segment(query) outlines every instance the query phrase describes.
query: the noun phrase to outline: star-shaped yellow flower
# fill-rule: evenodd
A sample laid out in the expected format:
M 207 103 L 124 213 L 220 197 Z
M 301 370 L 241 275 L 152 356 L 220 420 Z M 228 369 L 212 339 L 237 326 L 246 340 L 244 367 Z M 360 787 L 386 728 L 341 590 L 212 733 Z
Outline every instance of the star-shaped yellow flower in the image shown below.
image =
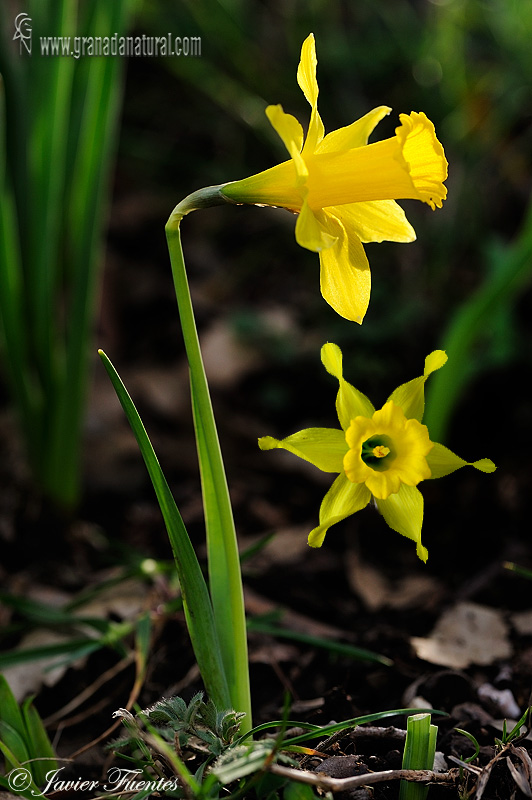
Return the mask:
M 371 281 L 368 261 L 362 243 L 384 241 L 410 242 L 416 238 L 415 232 L 395 200 L 411 198 L 426 202 L 433 209 L 440 207 L 448 192 L 442 183 L 447 178 L 447 162 L 433 125 L 424 113 L 402 114 L 394 137 L 367 145 L 368 138 L 376 124 L 392 110 L 385 106 L 378 107 L 350 125 L 325 135 L 324 127 L 317 108 L 318 92 L 314 35 L 310 34 L 303 44 L 297 76 L 298 83 L 312 109 L 306 140 L 298 119 L 283 111 L 281 105 L 269 106 L 266 113 L 272 125 L 285 144 L 291 159 L 254 176 L 221 186 L 221 194 L 235 202 L 285 207 L 297 213 L 296 240 L 303 247 L 319 252 L 321 268 L 321 291 L 327 302 L 343 317 L 361 323 L 368 307 Z
M 258 440 L 261 450 L 282 448 L 308 461 L 325 472 L 340 473 L 321 503 L 319 524 L 309 535 L 309 545 L 320 547 L 330 526 L 362 509 L 374 498 L 377 507 L 391 528 L 416 542 L 417 555 L 425 562 L 429 553 L 420 541 L 423 518 L 423 498 L 417 486 L 422 480 L 442 477 L 466 465 L 470 465 L 484 472 L 493 472 L 496 466 L 488 458 L 468 463 L 442 445 L 431 441 L 427 427 L 421 423 L 424 410 L 424 384 L 430 374 L 444 365 L 448 357 L 439 349 L 427 356 L 423 375 L 396 388 L 380 411 L 376 410 L 368 398 L 343 378 L 342 353 L 336 344 L 328 343 L 322 347 L 321 355 L 324 366 L 339 382 L 336 407 L 341 429 L 317 428 L 306 429 L 281 440 L 268 436 Z

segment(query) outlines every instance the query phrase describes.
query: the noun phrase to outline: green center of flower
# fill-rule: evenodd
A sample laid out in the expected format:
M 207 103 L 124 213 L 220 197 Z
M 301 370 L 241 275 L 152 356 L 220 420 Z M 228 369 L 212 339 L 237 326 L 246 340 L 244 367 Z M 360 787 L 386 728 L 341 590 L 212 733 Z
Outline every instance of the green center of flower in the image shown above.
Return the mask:
M 389 437 L 383 434 L 376 434 L 362 443 L 361 457 L 365 464 L 375 471 L 383 471 L 387 470 L 395 459 L 395 454 L 392 441 Z

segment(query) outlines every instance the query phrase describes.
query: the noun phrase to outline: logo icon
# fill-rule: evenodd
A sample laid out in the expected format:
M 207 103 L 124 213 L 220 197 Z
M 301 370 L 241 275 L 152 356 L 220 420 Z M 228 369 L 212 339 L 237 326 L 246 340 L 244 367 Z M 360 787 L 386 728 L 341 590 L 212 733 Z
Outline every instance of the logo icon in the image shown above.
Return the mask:
M 14 22 L 15 28 L 15 33 L 13 37 L 13 41 L 19 40 L 20 44 L 19 45 L 21 55 L 22 53 L 23 46 L 31 56 L 32 44 L 32 26 L 31 28 L 32 21 L 30 16 L 26 12 L 22 12 L 17 15 Z

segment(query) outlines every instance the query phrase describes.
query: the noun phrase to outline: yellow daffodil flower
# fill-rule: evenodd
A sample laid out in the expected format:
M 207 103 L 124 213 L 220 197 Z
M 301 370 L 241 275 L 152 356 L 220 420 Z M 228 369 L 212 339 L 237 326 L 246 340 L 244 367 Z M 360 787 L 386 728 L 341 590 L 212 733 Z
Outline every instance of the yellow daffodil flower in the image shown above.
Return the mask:
M 424 113 L 402 114 L 394 137 L 368 145 L 368 138 L 379 121 L 392 110 L 386 106 L 377 107 L 350 125 L 325 135 L 323 124 L 317 109 L 318 87 L 316 76 L 317 63 L 314 37 L 311 33 L 303 44 L 297 76 L 298 83 L 312 109 L 306 140 L 297 118 L 284 112 L 280 104 L 265 109 L 269 120 L 288 150 L 291 159 L 247 179 L 220 186 L 221 194 L 234 202 L 284 207 L 298 214 L 295 231 L 297 242 L 305 248 L 319 252 L 321 269 L 321 291 L 327 302 L 343 317 L 361 323 L 368 307 L 371 281 L 368 261 L 362 243 L 383 241 L 410 242 L 417 237 L 396 200 L 411 198 L 423 201 L 434 209 L 441 206 L 448 192 L 442 183 L 447 178 L 447 162 L 433 125 Z
M 322 347 L 321 356 L 325 369 L 339 380 L 336 408 L 341 429 L 312 428 L 301 431 L 281 440 L 269 436 L 258 439 L 261 450 L 282 448 L 306 460 L 323 471 L 339 474 L 322 501 L 318 525 L 309 535 L 309 544 L 314 547 L 321 547 L 329 527 L 364 508 L 372 498 L 388 525 L 394 530 L 416 542 L 417 556 L 425 562 L 429 553 L 420 541 L 423 518 L 423 497 L 417 486 L 423 480 L 442 477 L 468 464 L 486 473 L 495 471 L 495 466 L 490 459 L 467 462 L 442 445 L 431 441 L 427 427 L 422 422 L 424 407 L 424 384 L 430 374 L 444 365 L 448 358 L 444 351 L 436 350 L 426 357 L 423 375 L 397 388 L 380 410 L 376 410 L 368 398 L 343 378 L 342 353 L 337 345 L 328 342 Z

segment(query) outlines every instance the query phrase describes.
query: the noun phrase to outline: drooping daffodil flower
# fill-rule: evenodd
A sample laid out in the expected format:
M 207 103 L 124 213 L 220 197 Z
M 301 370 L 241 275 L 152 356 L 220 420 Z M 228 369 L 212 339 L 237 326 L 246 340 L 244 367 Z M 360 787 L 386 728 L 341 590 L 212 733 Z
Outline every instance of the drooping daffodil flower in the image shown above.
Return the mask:
M 382 408 L 377 411 L 368 398 L 344 379 L 340 347 L 328 342 L 321 350 L 322 361 L 328 372 L 339 380 L 336 407 L 341 429 L 317 428 L 306 429 L 280 440 L 267 436 L 258 440 L 261 450 L 280 448 L 289 451 L 324 471 L 339 474 L 322 501 L 318 526 L 311 531 L 308 541 L 312 547 L 321 547 L 329 527 L 366 507 L 372 498 L 387 524 L 394 530 L 416 542 L 417 555 L 423 562 L 427 560 L 428 552 L 421 541 L 423 514 L 423 497 L 417 486 L 423 480 L 443 477 L 468 464 L 483 472 L 493 472 L 496 467 L 490 459 L 467 462 L 442 445 L 431 441 L 427 427 L 422 422 L 424 407 L 424 384 L 430 374 L 444 365 L 448 358 L 444 351 L 436 350 L 426 357 L 423 375 L 399 386 L 390 396 Z
M 311 107 L 311 116 L 306 138 L 297 119 L 284 111 L 281 105 L 268 106 L 265 113 L 289 152 L 290 159 L 256 175 L 218 187 L 222 195 L 233 202 L 284 207 L 298 214 L 295 230 L 297 243 L 310 250 L 319 252 L 321 269 L 321 292 L 326 301 L 343 317 L 361 323 L 368 307 L 371 281 L 369 265 L 362 243 L 383 241 L 410 242 L 416 238 L 415 232 L 396 200 L 412 198 L 425 202 L 433 209 L 441 207 L 447 193 L 443 183 L 447 176 L 447 163 L 442 146 L 436 136 L 434 126 L 424 113 L 399 114 L 400 124 L 393 137 L 368 145 L 368 138 L 378 122 L 392 110 L 380 105 L 352 124 L 327 134 L 317 109 L 318 87 L 316 76 L 317 63 L 314 37 L 311 33 L 303 43 L 297 77 L 298 83 Z

